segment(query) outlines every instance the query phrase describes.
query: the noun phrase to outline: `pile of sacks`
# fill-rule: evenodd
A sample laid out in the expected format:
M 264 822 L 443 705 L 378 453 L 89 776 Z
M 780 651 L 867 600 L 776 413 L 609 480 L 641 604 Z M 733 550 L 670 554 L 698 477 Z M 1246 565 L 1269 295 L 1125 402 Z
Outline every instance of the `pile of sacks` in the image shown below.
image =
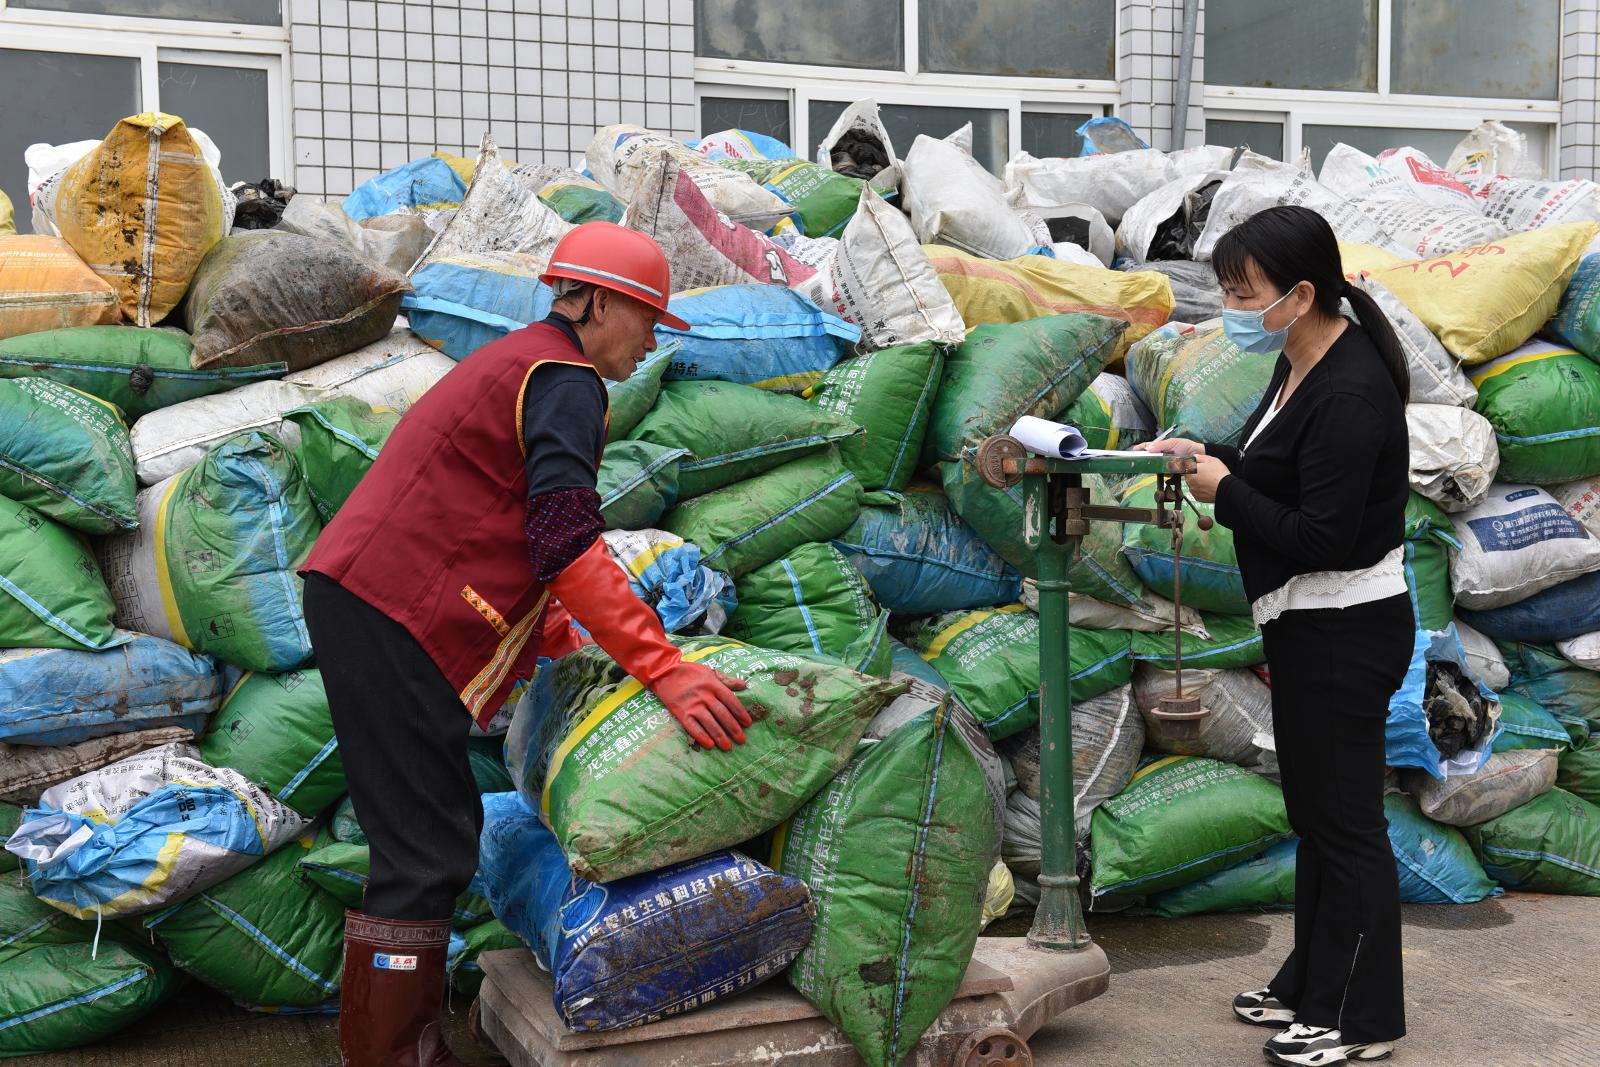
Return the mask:
M 1412 361 L 1413 486 L 1406 552 L 1418 623 L 1413 668 L 1390 715 L 1391 833 L 1406 899 L 1464 903 L 1511 887 L 1600 893 L 1599 672 L 1594 504 L 1599 498 L 1600 376 L 1600 258 L 1583 259 L 1600 219 L 1584 182 L 1543 194 L 1566 212 L 1524 227 L 1498 208 L 1543 182 L 1444 171 L 1408 151 L 1311 177 L 1223 147 L 1012 162 L 1002 183 L 971 161 L 969 131 L 918 140 L 902 160 L 867 101 L 846 111 L 812 164 L 771 139 L 731 130 L 688 145 L 637 127 L 607 127 L 588 148 L 587 171 L 503 159 L 489 139 L 475 161 L 433 156 L 379 176 L 337 206 L 295 196 L 269 230 L 196 229 L 177 242 L 114 189 L 61 178 L 49 214 L 61 237 L 0 237 L 0 513 L 0 743 L 0 857 L 24 871 L 0 896 L 0 1053 L 31 1053 L 104 1037 L 159 1003 L 185 972 L 257 1010 L 336 1008 L 344 907 L 359 905 L 369 865 L 303 618 L 298 567 L 413 401 L 481 346 L 547 314 L 553 294 L 537 278 L 560 236 L 584 220 L 615 220 L 655 236 L 671 259 L 677 329 L 610 397 L 609 441 L 599 480 L 608 550 L 687 655 L 748 681 L 749 743 L 700 757 L 660 704 L 592 644 L 542 666 L 470 745 L 486 814 L 478 876 L 456 904 L 451 983 L 474 992 L 482 951 L 527 945 L 552 974 L 557 1012 L 575 1030 L 605 1030 L 676 1016 L 780 975 L 839 1025 L 873 1067 L 898 1065 L 955 992 L 983 925 L 1038 898 L 1040 638 L 1019 492 L 988 488 L 966 462 L 977 443 L 1027 413 L 1073 423 L 1095 447 L 1128 446 L 1176 424 L 1190 437 L 1235 442 L 1272 369 L 1224 339 L 1203 236 L 1212 217 L 1310 197 L 1338 221 L 1350 271 L 1392 314 Z M 1071 678 L 1079 864 L 1093 909 L 1138 908 L 1157 915 L 1293 905 L 1293 844 L 1275 774 L 1268 680 L 1227 529 L 1200 530 L 1186 515 L 1182 612 L 1176 611 L 1169 541 L 1149 527 L 1096 523 L 1071 571 Z M 1183 626 L 1187 681 L 1213 712 L 1198 740 L 1180 740 L 1149 713 L 1173 689 L 1173 625 Z M 70 221 L 109 214 L 152 255 L 125 279 Z M 1094 500 L 1151 506 L 1152 481 L 1090 479 Z M 162 161 L 190 134 L 171 116 L 138 116 L 112 131 L 161 129 Z M 211 168 L 191 167 L 195 211 L 227 200 Z M 1422 194 L 1457 186 L 1472 198 L 1443 220 Z M 1400 217 L 1426 227 L 1427 247 L 1403 245 Z M 650 959 L 647 976 L 613 964 Z

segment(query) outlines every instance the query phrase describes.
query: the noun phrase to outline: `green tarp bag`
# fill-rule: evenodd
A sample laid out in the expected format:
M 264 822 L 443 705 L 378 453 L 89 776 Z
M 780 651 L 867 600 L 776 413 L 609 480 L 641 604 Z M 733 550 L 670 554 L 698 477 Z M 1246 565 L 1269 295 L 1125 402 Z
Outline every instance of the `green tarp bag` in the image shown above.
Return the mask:
M 1192 882 L 1151 895 L 1143 904 L 1130 909 L 1128 913 L 1173 918 L 1202 914 L 1262 910 L 1293 909 L 1295 901 L 1296 856 L 1299 840 L 1292 837 L 1273 846 L 1259 855 Z
M 1022 414 L 1051 418 L 1068 407 L 1110 363 L 1128 323 L 1087 313 L 1044 316 L 1012 324 L 978 326 L 969 331 L 964 342 L 948 355 L 923 451 L 923 465 L 961 458 L 962 449 L 974 447 L 991 434 L 1005 433 Z
M 336 841 L 366 845 L 368 841 L 355 814 L 353 802 L 347 795 L 339 804 L 329 824 L 333 836 Z
M 692 739 L 656 698 L 594 645 L 572 652 L 547 670 L 554 696 L 533 740 L 519 789 L 552 828 L 576 875 L 601 882 L 656 869 L 743 842 L 788 818 L 844 766 L 872 718 L 886 701 L 904 691 L 905 685 L 874 679 L 825 661 L 714 639 L 678 641 L 687 658 L 748 682 L 739 697 L 754 719 L 745 742 L 728 752 L 696 750 Z
M 664 382 L 654 407 L 634 429 L 630 438 L 669 448 L 682 448 L 691 453 L 679 463 L 679 495 L 684 501 L 749 478 L 862 432 L 859 426 L 840 416 L 817 410 L 799 398 L 735 383 L 693 380 Z
M 129 1026 L 163 1002 L 181 983 L 181 977 L 157 950 L 102 939 L 97 952 L 87 939 L 75 944 L 53 944 L 36 947 L 0 965 L 0 1057 L 33 1056 L 98 1042 Z
M 333 897 L 344 907 L 360 910 L 371 872 L 371 858 L 369 845 L 335 841 L 324 835 L 317 839 L 317 846 L 298 860 L 298 875 Z M 452 924 L 458 929 L 470 929 L 488 920 L 492 914 L 488 901 L 475 893 L 463 892 L 455 901 L 451 917 Z
M 806 237 L 836 237 L 856 212 L 866 181 L 837 172 L 829 167 L 797 159 L 759 159 L 745 160 L 724 159 L 716 161 L 721 167 L 743 173 L 784 200 L 794 210 L 790 216 L 799 232 Z M 784 228 L 781 223 L 775 232 L 781 232 Z
M 1154 436 L 1152 428 L 1153 418 L 1123 376 L 1108 372 L 1098 375 L 1068 408 L 1056 416 L 1056 420 L 1077 428 L 1090 448 L 1127 449 Z
M 1131 386 L 1162 428 L 1172 428 L 1178 437 L 1237 445 L 1244 426 L 1266 392 L 1275 368 L 1274 357 L 1242 352 L 1219 326 L 1196 326 L 1170 322 L 1144 337 L 1129 349 L 1125 371 Z
M 1572 664 L 1550 647 L 1521 643 L 1496 642 L 1505 655 L 1510 672 L 1509 684 L 1505 688 L 1532 701 L 1558 720 L 1574 743 L 1588 738 L 1596 725 L 1600 725 L 1600 674 Z
M 375 407 L 355 397 L 344 396 L 322 401 L 286 412 L 284 418 L 298 424 L 302 441 L 295 453 L 314 504 L 323 522 L 330 521 L 369 470 L 379 451 L 401 417 L 391 410 Z
M 72 917 L 36 897 L 24 882 L 11 878 L 0 880 L 0 977 L 5 974 L 5 965 L 24 953 L 44 945 L 74 944 L 93 940 L 96 925 Z M 104 936 L 121 939 L 121 927 L 114 923 L 102 930 Z
M 1020 484 L 1004 490 L 996 489 L 983 482 L 971 464 L 954 462 L 941 465 L 942 485 L 952 508 L 1004 559 L 1025 577 L 1038 578 L 1037 556 L 1023 538 L 1023 490 Z M 1069 591 L 1117 604 L 1138 604 L 1143 598 L 1143 584 L 1123 551 L 1123 534 L 1118 522 L 1093 522 L 1068 568 Z M 1105 481 L 1097 475 L 1084 475 L 1084 485 L 1089 489 L 1091 504 L 1114 505 L 1118 502 Z
M 342 971 L 344 904 L 308 880 L 296 865 L 315 848 L 311 837 L 293 839 L 250 868 L 176 906 L 148 917 L 144 924 L 166 948 L 175 964 L 244 1007 L 255 1009 L 320 1008 L 337 999 Z
M 1199 879 L 1260 854 L 1292 834 L 1280 788 L 1267 779 L 1234 765 L 1200 757 L 1174 756 L 1154 759 L 1135 773 L 1128 787 L 1093 811 L 1091 822 L 1093 896 L 1113 894 L 1151 894 Z
M 127 427 L 118 408 L 98 398 L 44 378 L 0 379 L 0 494 L 33 507 L 45 516 L 74 529 L 97 535 L 135 527 L 134 499 L 137 491 L 134 460 Z
M 1558 759 L 1557 786 L 1592 804 L 1600 805 L 1600 737 L 1590 737 L 1562 752 Z M 1502 722 L 1505 722 L 1505 707 L 1502 696 Z
M 1472 367 L 1471 381 L 1479 393 L 1474 409 L 1493 425 L 1500 450 L 1499 482 L 1548 485 L 1600 475 L 1600 365 L 1574 349 L 1535 340 L 1493 361 Z
M 1213 504 L 1196 503 L 1194 508 L 1183 508 L 1184 528 L 1180 572 L 1183 605 L 1203 611 L 1249 616 L 1251 610 L 1234 548 L 1233 531 L 1215 521 L 1209 531 L 1201 531 L 1195 511 L 1214 519 L 1215 509 Z M 1123 551 L 1145 586 L 1162 597 L 1174 599 L 1171 530 L 1141 523 L 1128 523 L 1123 526 Z M 1157 477 L 1148 475 L 1126 485 L 1121 496 L 1122 506 L 1154 509 Z
M 620 222 L 625 206 L 601 186 L 586 183 L 558 181 L 545 186 L 538 196 L 539 200 L 569 223 L 576 225 L 592 221 Z
M 702 563 L 738 577 L 809 542 L 828 541 L 850 527 L 860 512 L 861 485 L 854 474 L 843 467 L 835 448 L 791 462 L 743 482 L 677 505 L 662 518 L 660 527 L 701 548 Z
M 932 408 L 938 392 L 944 364 L 942 349 L 932 341 L 890 348 L 844 360 L 833 368 L 806 395 L 816 406 L 862 427 L 866 434 L 841 441 L 839 448 L 845 466 L 855 472 L 866 490 L 903 490 L 911 482 L 921 454 Z
M 287 447 L 270 435 L 251 431 L 214 448 L 196 465 L 138 494 L 140 529 L 99 543 L 102 568 L 115 584 L 118 626 L 152 634 L 250 670 L 281 672 L 303 666 L 313 655 L 303 613 L 302 580 L 296 575 L 323 526 L 299 467 Z
M 923 621 L 907 638 L 907 644 L 943 678 L 956 696 L 978 719 L 991 738 L 998 740 L 1037 725 L 1039 712 L 1040 666 L 1038 617 L 1020 603 L 997 608 L 942 614 Z M 1070 691 L 1072 701 L 1084 701 L 1129 682 L 1133 670 L 1128 631 L 1121 630 L 1071 630 Z
M 1223 669 L 1254 666 L 1266 662 L 1262 634 L 1249 615 L 1239 616 L 1207 614 L 1201 618 L 1211 638 L 1203 639 L 1187 633 L 1183 641 L 1183 660 L 1185 665 L 1213 669 Z M 1175 641 L 1170 629 L 1150 632 L 1138 631 L 1132 632 L 1132 652 L 1135 661 L 1149 663 L 1168 671 L 1176 669 Z
M 23 811 L 20 807 L 8 803 L 0 802 L 0 875 L 23 868 L 24 864 L 21 858 L 3 850 L 4 843 L 21 823 Z
M 486 952 L 526 949 L 521 940 L 497 919 L 492 919 L 452 936 L 447 966 L 447 974 L 452 990 L 469 998 L 477 995 L 485 977 L 478 960 Z
M 1465 828 L 1465 833 L 1487 874 L 1506 888 L 1571 895 L 1600 896 L 1600 807 L 1559 787 L 1483 825 Z
M 679 493 L 679 464 L 688 454 L 687 450 L 657 445 L 642 441 L 626 440 L 607 445 L 599 469 L 597 483 L 602 518 L 609 529 L 637 530 L 651 527 L 677 500 Z
M 755 647 L 833 658 L 854 670 L 878 678 L 889 678 L 892 652 L 886 631 L 889 614 L 880 610 L 864 578 L 840 551 L 827 544 L 811 543 L 740 578 L 736 584 L 739 605 L 720 633 Z
M 628 378 L 620 382 L 605 381 L 608 397 L 607 430 L 606 440 L 608 444 L 625 439 L 655 404 L 662 382 L 662 377 L 679 344 L 663 344 L 639 364 Z
M 791 984 L 844 1032 L 869 1067 L 898 1067 L 951 999 L 965 974 L 979 932 L 991 867 L 998 858 L 1004 806 L 998 757 L 978 726 L 946 697 L 934 708 L 895 728 L 883 739 L 863 743 L 847 767 L 779 831 L 773 845 L 773 867 L 810 885 L 817 912 L 812 938 L 788 972 Z
M 1503 728 L 1493 743 L 1492 752 L 1545 749 L 1567 750 L 1574 747 L 1573 739 L 1561 722 L 1531 699 L 1508 689 L 1497 694 L 1501 709 L 1499 721 Z M 1589 797 L 1580 789 L 1568 789 L 1593 801 L 1600 800 L 1600 791 Z
M 118 406 L 129 424 L 151 411 L 198 397 L 226 391 L 256 381 L 283 376 L 288 364 L 276 363 L 244 368 L 191 367 L 192 344 L 188 335 L 173 328 L 137 328 L 129 326 L 79 326 L 0 339 L 0 378 L 38 376 L 78 389 Z
M 212 767 L 229 767 L 240 773 L 307 818 L 316 818 L 345 793 L 344 773 L 320 671 L 313 667 L 277 674 L 245 672 L 227 696 L 199 746 L 202 757 Z
M 1454 595 L 1451 585 L 1449 563 L 1451 548 L 1459 551 L 1461 547 L 1448 514 L 1432 500 L 1412 491 L 1409 496 L 1406 509 L 1404 546 L 1404 571 L 1418 627 L 1433 632 L 1449 627 L 1454 617 Z
M 132 639 L 113 626 L 113 598 L 94 556 L 83 536 L 49 519 L 27 505 L 0 496 L 0 647 L 104 650 Z

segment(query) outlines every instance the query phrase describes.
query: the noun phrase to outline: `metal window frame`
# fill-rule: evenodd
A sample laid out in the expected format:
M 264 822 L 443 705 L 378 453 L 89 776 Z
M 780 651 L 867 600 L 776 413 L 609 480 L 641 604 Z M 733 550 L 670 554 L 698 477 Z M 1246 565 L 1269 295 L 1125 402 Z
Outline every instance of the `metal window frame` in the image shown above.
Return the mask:
M 139 60 L 142 110 L 160 110 L 159 64 L 163 59 L 209 66 L 261 69 L 267 71 L 269 154 L 272 172 L 292 181 L 292 79 L 288 77 L 290 0 L 282 2 L 283 24 L 278 26 L 247 26 L 224 23 L 35 11 L 12 7 L 0 0 L 0 36 L 4 47 L 69 54 L 120 56 Z

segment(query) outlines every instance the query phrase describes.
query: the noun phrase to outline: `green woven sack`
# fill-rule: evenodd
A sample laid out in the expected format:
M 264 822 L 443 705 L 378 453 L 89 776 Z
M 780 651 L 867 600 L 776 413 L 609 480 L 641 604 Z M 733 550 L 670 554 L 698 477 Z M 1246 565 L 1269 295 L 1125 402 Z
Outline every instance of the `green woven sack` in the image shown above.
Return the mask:
M 355 814 L 353 801 L 347 796 L 340 802 L 330 823 L 330 829 L 336 841 L 366 845 L 368 841 Z
M 1562 752 L 1558 761 L 1557 785 L 1568 792 L 1592 804 L 1600 805 L 1600 738 L 1590 737 Z M 1504 722 L 1505 707 L 1502 702 L 1502 722 Z M 1545 747 L 1556 747 L 1553 743 Z
M 1040 665 L 1038 617 L 1021 603 L 1003 607 L 942 614 L 923 621 L 908 638 L 906 643 L 944 679 L 958 699 L 976 716 L 991 738 L 998 740 L 1037 725 L 1039 713 Z M 1070 646 L 1070 692 L 1072 701 L 1084 701 L 1130 681 L 1132 669 L 1128 630 L 1084 630 L 1072 628 Z
M 601 515 L 608 529 L 635 530 L 649 528 L 676 502 L 679 494 L 679 464 L 688 454 L 687 450 L 657 445 L 642 441 L 625 440 L 607 446 L 598 474 L 597 489 L 601 499 Z
M 1056 420 L 1077 428 L 1090 448 L 1127 449 L 1154 436 L 1150 425 L 1154 418 L 1144 407 L 1125 378 L 1112 372 L 1098 375 L 1067 409 L 1055 416 Z
M 818 659 L 765 650 L 717 639 L 678 641 L 687 658 L 748 682 L 740 698 L 755 720 L 745 742 L 728 752 L 700 751 L 657 699 L 593 645 L 567 655 L 550 668 L 555 696 L 525 772 L 536 779 L 519 781 L 519 791 L 539 808 L 578 876 L 603 882 L 655 869 L 749 840 L 790 816 L 845 765 L 872 717 L 886 701 L 904 691 L 905 685 L 874 679 Z M 549 768 L 539 781 L 538 768 Z
M 11 804 L 0 802 L 0 847 L 21 824 L 23 812 L 21 808 Z M 23 864 L 21 858 L 0 848 L 0 875 L 22 868 Z
M 1209 531 L 1201 531 L 1195 511 L 1185 506 L 1180 578 L 1183 604 L 1204 611 L 1247 616 L 1251 611 L 1235 552 L 1233 532 L 1220 523 L 1214 523 Z M 1162 597 L 1174 599 L 1171 530 L 1141 523 L 1128 523 L 1123 526 L 1123 550 L 1143 584 Z M 1130 483 L 1123 490 L 1121 501 L 1127 507 L 1154 508 L 1157 479 L 1152 474 Z M 1214 504 L 1195 504 L 1200 513 L 1214 518 Z
M 369 845 L 335 841 L 325 835 L 318 838 L 316 847 L 298 860 L 299 876 L 333 897 L 344 907 L 360 910 L 371 872 L 371 858 Z M 459 929 L 472 928 L 488 920 L 493 914 L 486 899 L 473 893 L 463 891 L 454 904 L 450 922 Z
M 939 389 L 944 362 L 941 348 L 932 341 L 880 350 L 837 363 L 806 395 L 816 406 L 862 427 L 866 433 L 840 442 L 840 454 L 846 466 L 857 474 L 865 490 L 904 490 L 915 473 L 924 442 L 932 407 Z
M 95 933 L 94 924 L 73 918 L 34 896 L 26 883 L 15 878 L 0 880 L 0 976 L 6 975 L 5 965 L 29 950 L 45 945 L 81 943 L 92 939 Z M 120 928 L 114 924 L 107 928 L 115 936 L 120 934 Z
M 1451 623 L 1454 613 L 1454 601 L 1449 568 L 1450 549 L 1461 547 L 1450 518 L 1435 502 L 1414 492 L 1409 495 L 1406 511 L 1404 550 L 1405 576 L 1419 628 L 1431 631 L 1443 630 Z
M 762 648 L 822 656 L 834 659 L 853 669 L 880 679 L 889 677 L 892 653 L 886 630 L 889 614 L 880 610 L 864 578 L 840 551 L 827 544 L 811 543 L 749 573 L 737 580 L 738 607 L 720 632 L 729 637 Z
M 662 346 L 639 365 L 628 378 L 620 382 L 607 382 L 608 404 L 607 444 L 626 439 L 655 404 L 662 383 L 661 378 L 679 344 L 674 343 Z
M 620 222 L 625 206 L 607 191 L 597 186 L 575 182 L 557 182 L 546 186 L 539 194 L 539 199 L 566 221 L 575 225 L 593 221 Z
M 923 465 L 960 458 L 962 449 L 974 447 L 991 434 L 1004 433 L 1022 414 L 1051 418 L 1068 407 L 1110 363 L 1128 323 L 1085 312 L 1041 317 L 1011 324 L 975 326 L 963 343 L 948 356 L 923 451 Z
M 477 996 L 485 977 L 478 960 L 485 952 L 524 949 L 522 941 L 497 919 L 491 919 L 460 934 L 459 946 L 453 937 L 447 967 L 447 973 L 451 987 L 455 992 L 468 997 Z
M 154 410 L 202 396 L 226 391 L 251 382 L 282 376 L 288 368 L 283 362 L 245 368 L 192 368 L 192 344 L 188 335 L 176 329 L 121 326 L 80 326 L 0 339 L 0 378 L 40 376 L 90 394 L 118 406 L 129 423 Z
M 292 840 L 252 867 L 168 910 L 150 916 L 143 923 L 166 948 L 177 966 L 246 1007 L 272 1009 L 322 1007 L 338 996 L 342 968 L 344 904 L 306 879 L 296 865 L 314 849 L 310 836 Z
M 1262 635 L 1251 616 L 1205 614 L 1202 619 L 1211 638 L 1202 639 L 1190 634 L 1184 636 L 1182 644 L 1183 661 L 1185 665 L 1211 669 L 1223 669 L 1255 666 L 1266 661 Z M 1175 642 L 1171 629 L 1151 632 L 1135 631 L 1132 635 L 1133 658 L 1137 662 L 1146 662 L 1166 670 L 1176 670 Z
M 856 212 L 866 182 L 818 164 L 797 159 L 776 159 L 738 160 L 726 159 L 717 161 L 720 166 L 743 173 L 776 194 L 792 207 L 794 220 L 802 234 L 808 237 L 836 237 Z
M 1154 760 L 1137 771 L 1127 788 L 1094 810 L 1091 821 L 1093 895 L 1154 893 L 1196 880 L 1260 854 L 1291 834 L 1280 788 L 1265 778 L 1234 765 L 1200 757 L 1174 756 Z
M 297 462 L 281 442 L 267 434 L 251 432 L 213 448 L 199 464 L 139 493 L 140 529 L 99 543 L 102 566 L 115 583 L 118 624 L 129 630 L 154 634 L 246 669 L 281 673 L 304 665 L 313 654 L 303 614 L 302 581 L 296 574 L 323 526 Z
M 80 531 L 99 535 L 136 526 L 134 499 L 137 491 L 134 460 L 126 425 L 118 408 L 93 396 L 43 378 L 0 379 L 0 494 L 37 509 L 41 514 Z
M 1144 904 L 1131 909 L 1130 913 L 1176 918 L 1200 914 L 1292 908 L 1295 902 L 1296 858 L 1298 839 L 1292 837 L 1273 846 L 1261 854 L 1194 881 L 1151 895 Z
M 1508 888 L 1538 892 L 1600 896 L 1600 807 L 1559 787 L 1499 817 L 1464 831 L 1489 877 Z
M 1493 425 L 1499 447 L 1500 464 L 1497 481 L 1547 485 L 1600 475 L 1600 366 L 1579 351 L 1535 340 L 1498 359 L 1472 368 L 1471 381 L 1478 391 L 1475 409 Z
M 390 410 L 374 407 L 361 399 L 345 396 L 322 401 L 286 412 L 284 417 L 296 423 L 301 431 L 301 443 L 295 453 L 314 504 L 324 523 L 330 521 L 368 471 L 401 416 Z
M 1244 426 L 1268 387 L 1276 363 L 1272 357 L 1242 352 L 1219 326 L 1194 326 L 1170 322 L 1137 341 L 1128 352 L 1125 371 L 1131 386 L 1162 428 L 1173 428 L 1179 437 L 1237 445 Z
M 208 765 L 235 769 L 307 818 L 315 818 L 345 794 L 344 773 L 320 671 L 313 667 L 277 674 L 246 672 L 226 697 L 198 748 Z
M 1600 673 L 1576 666 L 1565 659 L 1554 648 L 1523 643 L 1510 644 L 1497 642 L 1504 652 L 1511 674 L 1507 689 L 1532 701 L 1560 722 L 1574 743 L 1588 738 L 1600 722 Z
M 941 464 L 942 485 L 952 508 L 1004 559 L 1026 577 L 1038 578 L 1037 556 L 1023 538 L 1023 491 L 1020 485 L 1002 491 L 984 484 L 971 464 L 954 462 Z M 1096 522 L 1091 525 L 1068 569 L 1069 590 L 1113 603 L 1136 604 L 1143 599 L 1144 586 L 1122 550 L 1122 530 L 1116 522 Z M 1116 499 L 1105 481 L 1097 475 L 1085 475 L 1084 481 L 1094 505 L 1115 505 Z
M 990 870 L 998 856 L 1004 801 L 985 766 L 998 770 L 998 758 L 977 724 L 947 699 L 893 731 L 885 739 L 862 745 L 847 767 L 777 833 L 772 866 L 811 885 L 817 913 L 811 941 L 789 970 L 790 983 L 843 1031 L 870 1067 L 897 1067 L 952 998 L 967 968 L 980 928 Z
M 821 412 L 798 398 L 735 383 L 693 380 L 664 382 L 654 407 L 633 430 L 631 438 L 669 448 L 682 448 L 691 453 L 679 463 L 679 495 L 686 500 L 752 477 L 863 431 L 859 426 L 840 416 Z
M 29 506 L 0 496 L 0 647 L 81 649 L 104 650 L 131 639 L 114 628 L 112 595 L 83 536 L 50 520 Z
M 772 469 L 748 480 L 679 504 L 662 518 L 660 527 L 701 548 L 703 563 L 738 577 L 809 542 L 830 540 L 850 527 L 860 512 L 861 487 L 855 475 L 843 467 L 835 448 Z
M 130 1025 L 162 1003 L 181 983 L 181 977 L 157 950 L 102 939 L 97 952 L 87 939 L 74 944 L 52 944 L 36 947 L 0 965 L 0 1057 L 40 1055 L 101 1041 Z
M 1534 701 L 1519 693 L 1508 689 L 1497 694 L 1500 705 L 1500 723 L 1503 728 L 1493 743 L 1493 752 L 1545 749 L 1569 750 L 1575 747 L 1573 739 L 1561 722 Z M 1584 790 L 1567 785 L 1558 779 L 1558 784 L 1592 801 L 1600 799 L 1600 780 L 1592 796 Z M 1572 753 L 1564 751 L 1563 757 Z

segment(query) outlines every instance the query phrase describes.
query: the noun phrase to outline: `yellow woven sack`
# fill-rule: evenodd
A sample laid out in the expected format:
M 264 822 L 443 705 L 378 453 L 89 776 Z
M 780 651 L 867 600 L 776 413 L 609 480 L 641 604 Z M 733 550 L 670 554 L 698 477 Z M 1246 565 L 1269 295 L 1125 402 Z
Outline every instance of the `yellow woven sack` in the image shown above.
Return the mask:
M 197 266 L 223 235 L 224 213 L 222 190 L 181 118 L 160 113 L 146 112 L 120 120 L 101 144 L 71 166 L 40 194 L 50 197 L 49 211 L 62 235 L 87 264 L 116 291 L 125 316 L 139 326 L 151 326 L 163 320 L 182 299 Z
M 1372 272 L 1372 277 L 1394 294 L 1438 337 L 1448 351 L 1467 364 L 1482 363 L 1508 353 L 1527 341 L 1555 314 L 1562 295 L 1586 247 L 1600 229 L 1595 223 L 1565 223 L 1512 235 L 1502 240 L 1421 261 L 1409 262 Z
M 4 192 L 0 190 L 0 236 L 15 235 L 14 211 L 12 202 Z
M 1085 311 L 1130 323 L 1118 344 L 1111 362 L 1120 361 L 1132 345 L 1169 320 L 1174 306 L 1169 278 L 1157 272 L 1119 272 L 1033 255 L 1002 261 L 978 258 L 948 246 L 928 245 L 923 248 L 969 329 L 979 325 L 1009 324 L 1038 317 Z
M 0 236 L 0 339 L 72 326 L 117 324 L 122 317 L 116 292 L 90 270 L 63 239 L 39 235 Z
M 1339 241 L 1338 245 L 1344 274 L 1352 279 L 1361 272 L 1372 272 L 1389 268 L 1408 262 L 1405 258 L 1373 245 Z

